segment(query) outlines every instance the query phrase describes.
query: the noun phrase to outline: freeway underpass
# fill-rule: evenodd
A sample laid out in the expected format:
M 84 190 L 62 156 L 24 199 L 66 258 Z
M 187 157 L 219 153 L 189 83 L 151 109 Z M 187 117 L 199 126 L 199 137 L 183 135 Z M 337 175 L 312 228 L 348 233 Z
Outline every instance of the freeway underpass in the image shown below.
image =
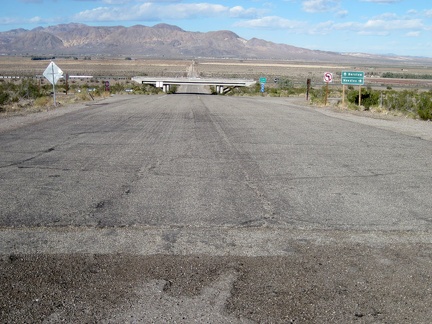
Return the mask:
M 222 94 L 227 89 L 234 87 L 248 87 L 256 84 L 256 80 L 230 79 L 210 79 L 208 78 L 204 79 L 193 77 L 181 78 L 153 77 L 135 76 L 131 80 L 140 84 L 149 84 L 162 88 L 164 92 L 168 92 L 171 85 L 194 85 L 215 86 L 217 93 Z

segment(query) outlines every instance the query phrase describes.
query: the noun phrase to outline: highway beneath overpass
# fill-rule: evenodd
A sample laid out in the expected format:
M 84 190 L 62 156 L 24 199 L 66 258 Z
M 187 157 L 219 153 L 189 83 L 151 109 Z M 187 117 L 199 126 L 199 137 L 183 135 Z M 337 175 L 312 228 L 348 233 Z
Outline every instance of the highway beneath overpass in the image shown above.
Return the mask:
M 153 77 L 143 77 L 137 76 L 132 78 L 132 81 L 136 82 L 140 84 L 151 84 L 157 87 L 163 88 L 164 92 L 169 92 L 170 86 L 173 85 L 186 86 L 190 85 L 199 86 L 214 86 L 217 93 L 222 94 L 227 90 L 234 87 L 248 87 L 257 83 L 253 80 L 233 79 L 215 79 L 191 77 L 183 78 Z
M 197 322 L 220 323 L 407 323 L 428 323 L 432 315 L 432 233 L 432 195 L 430 189 L 432 181 L 432 129 L 430 123 L 393 118 L 377 119 L 313 108 L 300 103 L 298 98 L 237 97 L 184 94 L 145 96 L 114 96 L 107 99 L 27 116 L 0 119 L 0 308 L 0 323 L 36 322 L 183 323 Z

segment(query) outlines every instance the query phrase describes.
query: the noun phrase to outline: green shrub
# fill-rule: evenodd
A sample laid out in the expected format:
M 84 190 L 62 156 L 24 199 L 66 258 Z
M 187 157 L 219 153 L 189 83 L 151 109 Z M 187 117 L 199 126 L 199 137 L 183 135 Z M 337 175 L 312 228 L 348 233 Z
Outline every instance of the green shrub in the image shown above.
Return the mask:
M 377 106 L 379 105 L 381 93 L 379 91 L 373 90 L 369 88 L 362 88 L 361 91 L 361 105 L 365 107 L 366 110 L 368 110 L 373 106 Z M 355 90 L 350 90 L 347 94 L 347 99 L 349 103 L 355 104 L 359 105 L 359 99 L 360 95 L 359 91 Z
M 432 120 L 432 97 L 431 93 L 423 93 L 419 95 L 417 107 L 417 112 L 420 118 L 424 120 Z
M 34 105 L 37 107 L 45 107 L 50 105 L 53 101 L 54 100 L 50 97 L 46 96 L 43 96 L 36 99 L 35 98 Z
M 310 100 L 311 104 L 325 105 L 323 104 L 325 103 L 326 91 L 327 91 L 326 86 L 324 86 L 318 89 L 313 89 L 315 88 L 310 89 Z
M 393 91 L 387 91 L 385 95 L 383 106 L 389 110 L 393 110 L 409 112 L 416 112 L 417 110 L 416 103 L 417 91 L 409 90 L 397 91 L 391 90 Z
M 8 103 L 10 96 L 8 92 L 0 92 L 0 105 L 3 105 Z
M 178 85 L 170 85 L 170 90 L 168 92 L 169 94 L 173 94 L 177 92 L 178 88 Z M 154 88 L 158 91 L 155 92 L 157 93 L 159 92 L 159 88 Z
M 252 86 L 248 87 L 237 87 L 232 89 L 226 94 L 231 96 L 236 95 L 238 96 L 249 95 L 255 96 L 260 94 L 261 92 L 261 85 L 257 83 Z
M 22 98 L 31 99 L 35 99 L 41 96 L 41 90 L 34 80 L 30 79 L 23 79 L 19 87 L 18 95 Z

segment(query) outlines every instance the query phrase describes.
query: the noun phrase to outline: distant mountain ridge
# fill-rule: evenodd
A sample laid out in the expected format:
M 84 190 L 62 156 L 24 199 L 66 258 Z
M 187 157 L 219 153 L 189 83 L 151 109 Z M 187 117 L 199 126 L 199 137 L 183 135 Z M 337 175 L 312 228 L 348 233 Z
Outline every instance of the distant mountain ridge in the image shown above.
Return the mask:
M 364 54 L 346 54 L 306 49 L 284 44 L 279 44 L 255 38 L 248 40 L 242 38 L 233 32 L 226 30 L 207 32 L 192 32 L 186 31 L 176 26 L 165 24 L 158 24 L 152 27 L 137 25 L 129 27 L 119 26 L 99 26 L 95 27 L 77 23 L 70 23 L 45 27 L 38 27 L 32 30 L 16 29 L 5 32 L 0 32 L 0 55 L 91 55 L 171 58 L 194 58 L 198 57 L 209 58 L 262 59 L 270 59 L 327 62 L 344 62 L 378 60 L 398 61 L 405 59 L 409 61 L 413 58 L 403 58 L 396 56 L 384 56 Z M 432 63 L 432 59 L 424 58 L 427 62 Z

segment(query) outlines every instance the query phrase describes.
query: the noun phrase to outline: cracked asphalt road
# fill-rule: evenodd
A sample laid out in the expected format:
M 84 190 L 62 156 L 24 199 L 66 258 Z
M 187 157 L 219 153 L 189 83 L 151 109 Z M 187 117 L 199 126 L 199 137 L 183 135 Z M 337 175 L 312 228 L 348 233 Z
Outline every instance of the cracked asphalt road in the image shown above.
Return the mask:
M 206 322 L 211 323 L 355 323 L 429 323 L 431 316 L 431 238 L 432 128 L 430 123 L 397 119 L 375 119 L 306 107 L 289 98 L 241 98 L 192 94 L 156 96 L 118 96 L 84 106 L 69 107 L 46 113 L 0 120 L 0 322 L 15 323 L 97 322 L 114 323 Z

